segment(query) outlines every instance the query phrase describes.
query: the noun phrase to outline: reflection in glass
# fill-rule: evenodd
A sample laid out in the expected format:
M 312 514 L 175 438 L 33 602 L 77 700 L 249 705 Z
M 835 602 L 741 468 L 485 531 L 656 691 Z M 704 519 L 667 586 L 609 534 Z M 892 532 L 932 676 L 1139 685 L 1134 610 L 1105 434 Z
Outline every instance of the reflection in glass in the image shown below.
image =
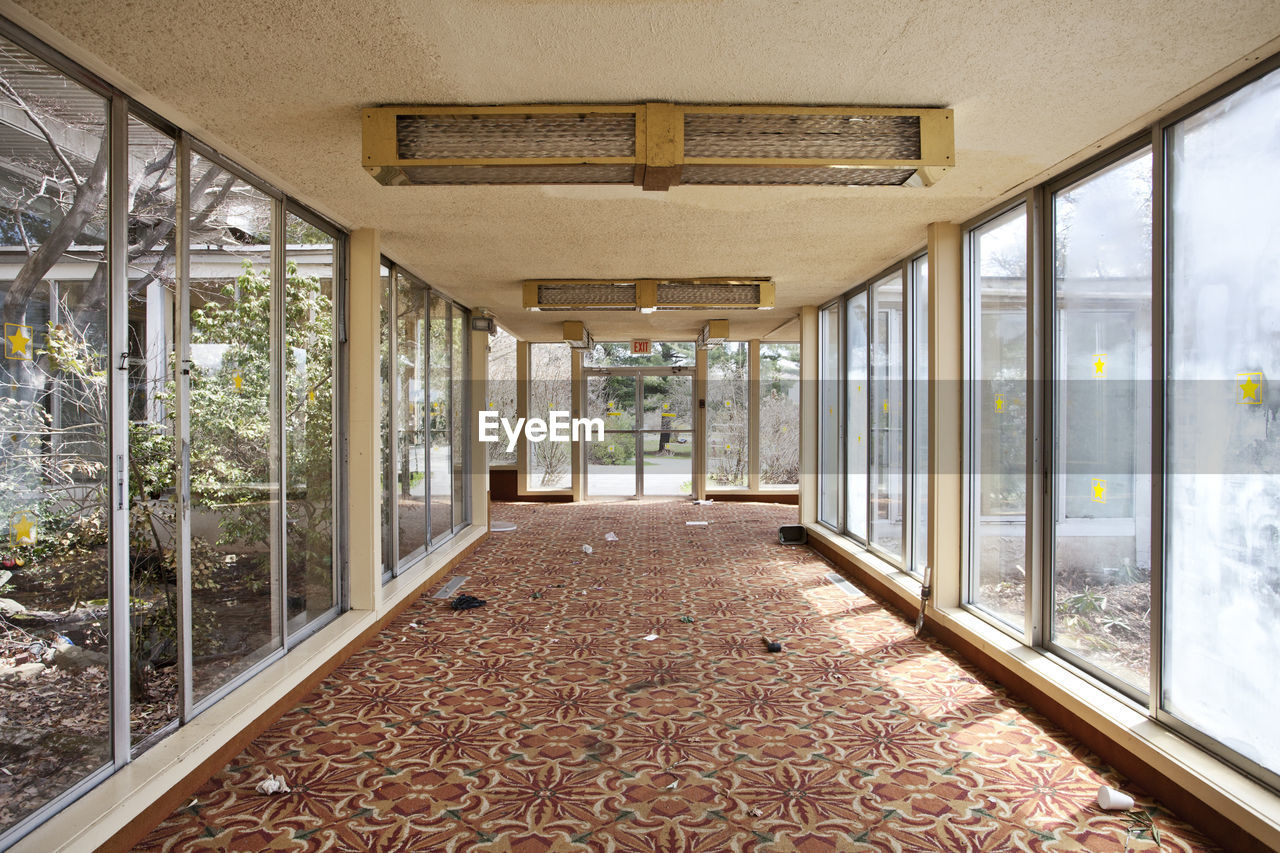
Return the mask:
M 869 390 L 868 385 L 868 293 L 864 290 L 848 299 L 846 306 L 847 319 L 846 368 L 846 455 L 845 526 L 848 533 L 863 541 L 867 540 L 867 481 L 869 437 L 867 411 Z
M 1145 473 L 1150 455 L 1150 396 L 1146 392 L 1151 371 L 1151 154 L 1149 148 L 1054 195 L 1055 349 L 1054 376 L 1055 445 L 1052 640 L 1142 690 L 1147 690 L 1150 641 L 1150 478 Z
M 427 333 L 427 287 L 396 269 L 395 273 L 396 287 L 396 339 L 397 355 L 395 412 L 398 450 L 396 489 L 398 504 L 397 554 L 401 565 L 425 553 L 427 542 L 427 458 L 426 453 Z
M 0 736 L 4 773 L 0 775 L 0 831 L 9 827 L 110 760 L 109 712 L 108 573 L 109 485 L 106 231 L 107 142 L 105 102 L 7 41 L 0 39 L 0 218 L 0 247 L 7 272 L 0 276 L 0 311 L 3 315 L 0 368 L 0 595 L 25 609 L 7 608 L 0 637 L 0 666 L 10 672 L 0 690 Z
M 1169 293 L 1167 496 L 1163 707 L 1269 770 L 1280 773 L 1280 729 L 1273 724 L 1280 701 L 1280 634 L 1275 627 L 1280 605 L 1280 434 L 1277 424 L 1280 368 L 1280 290 L 1275 283 L 1280 261 L 1276 206 L 1280 185 L 1280 72 L 1273 72 L 1176 125 L 1169 131 Z
M 972 415 L 975 438 L 972 466 L 976 490 L 970 572 L 970 601 L 1021 631 L 1025 622 L 1027 437 L 1027 222 L 1025 208 L 1019 207 L 971 232 L 973 267 L 972 283 L 976 314 Z
M 707 351 L 706 421 L 707 489 L 748 487 L 749 371 L 749 344 L 745 342 L 728 342 Z
M 190 431 L 193 684 L 197 700 L 206 697 L 282 645 L 278 573 L 274 570 L 271 538 L 280 495 L 276 464 L 279 441 L 271 414 L 281 405 L 272 388 L 270 238 L 272 199 L 207 159 L 193 155 L 191 168 L 190 357 Z
M 762 343 L 760 349 L 759 383 L 760 481 L 762 488 L 796 486 L 799 482 L 799 392 L 799 345 L 792 343 Z

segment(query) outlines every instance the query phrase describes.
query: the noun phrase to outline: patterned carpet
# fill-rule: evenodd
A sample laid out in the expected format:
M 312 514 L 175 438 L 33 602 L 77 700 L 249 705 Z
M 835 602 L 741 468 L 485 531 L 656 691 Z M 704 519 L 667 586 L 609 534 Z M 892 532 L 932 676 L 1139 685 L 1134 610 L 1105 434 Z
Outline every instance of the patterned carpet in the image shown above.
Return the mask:
M 459 613 L 426 596 L 200 789 L 194 803 L 170 815 L 138 850 L 541 851 L 1123 851 L 1129 823 L 1092 805 L 1103 782 L 1136 793 L 1139 807 L 1155 819 L 1165 851 L 1216 850 L 1197 832 L 1127 784 L 1093 755 L 932 641 L 918 641 L 901 618 L 864 594 L 852 595 L 825 579 L 830 567 L 808 549 L 777 545 L 777 525 L 795 520 L 795 508 L 751 503 L 495 504 L 493 517 L 518 523 L 517 532 L 495 534 L 453 573 L 469 577 L 461 590 L 489 601 L 484 608 Z M 282 774 L 294 792 L 267 796 L 253 790 L 269 774 Z M 1133 836 L 1128 850 L 1156 850 L 1150 839 Z M 767 653 L 764 637 L 782 642 L 781 653 Z

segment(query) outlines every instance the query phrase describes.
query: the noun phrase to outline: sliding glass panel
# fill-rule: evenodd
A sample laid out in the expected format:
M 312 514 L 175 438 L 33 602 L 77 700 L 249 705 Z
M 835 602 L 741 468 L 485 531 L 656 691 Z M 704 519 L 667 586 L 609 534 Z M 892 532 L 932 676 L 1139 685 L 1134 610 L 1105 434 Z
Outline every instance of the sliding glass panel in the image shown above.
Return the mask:
M 590 496 L 632 496 L 637 494 L 636 470 L 635 403 L 637 377 L 633 375 L 587 375 L 587 418 L 602 418 L 605 425 L 604 439 L 591 441 L 586 444 L 588 470 L 587 491 Z M 567 447 L 568 444 L 544 441 L 539 443 L 528 442 L 532 459 L 539 449 L 549 445 Z
M 395 413 L 398 458 L 395 484 L 398 504 L 397 544 L 399 565 L 425 554 L 427 540 L 427 458 L 426 454 L 427 332 L 427 290 L 425 286 L 396 269 L 396 366 Z
M 528 400 L 528 417 L 548 420 L 550 411 L 571 411 L 571 351 L 566 343 L 531 343 L 530 348 L 530 376 Z M 528 489 L 533 490 L 569 489 L 571 484 L 570 443 L 544 441 L 536 443 L 527 441 L 528 459 Z
M 452 329 L 450 317 L 451 305 L 433 292 L 430 297 L 430 321 L 429 446 L 430 450 L 428 464 L 430 541 L 432 546 L 438 541 L 447 537 L 452 528 L 452 427 L 450 416 L 452 409 Z
M 196 699 L 202 699 L 282 646 L 278 575 L 273 566 L 271 538 L 273 515 L 278 509 L 279 487 L 276 461 L 279 442 L 273 413 L 280 411 L 272 384 L 271 237 L 272 200 L 254 187 L 206 159 L 193 154 L 191 197 L 190 325 L 191 329 L 190 420 L 193 681 Z
M 1280 289 L 1276 285 L 1280 245 L 1277 235 L 1277 200 L 1280 194 L 1280 74 L 1275 71 L 1173 127 L 1168 134 L 1170 180 L 1168 224 L 1170 243 L 1169 273 L 1167 498 L 1163 707 L 1267 769 L 1280 773 L 1280 729 L 1274 725 L 1280 694 L 1280 631 L 1276 630 L 1280 601 L 1280 438 L 1276 417 L 1280 393 L 1269 384 L 1280 376 Z
M 870 412 L 871 468 L 870 475 L 871 503 L 870 542 L 890 556 L 900 558 L 903 552 L 904 521 L 904 436 L 903 361 L 905 356 L 904 339 L 904 297 L 902 273 L 896 272 L 871 286 L 872 311 L 871 388 Z
M 1027 217 L 1023 206 L 971 231 L 971 292 L 974 303 L 972 408 L 974 443 L 971 463 L 976 495 L 972 503 L 969 601 L 1021 631 L 1025 625 L 1027 477 Z
M 6 260 L 0 282 L 4 356 L 0 363 L 0 598 L 6 599 L 0 643 L 0 743 L 0 830 L 6 829 L 111 759 L 108 636 L 109 496 L 107 312 L 108 279 L 105 258 L 107 151 L 106 102 L 0 38 L 0 240 Z
M 516 397 L 517 368 L 516 363 L 517 340 L 501 328 L 489 340 L 485 409 L 498 413 L 499 418 L 506 418 L 510 424 L 515 424 L 517 418 Z M 508 441 L 499 427 L 500 440 L 486 443 L 489 465 L 514 465 L 517 461 L 516 449 L 507 450 Z
M 333 474 L 337 436 L 333 414 L 335 365 L 334 304 L 335 237 L 290 214 L 286 220 L 285 357 L 285 457 L 287 484 L 285 498 L 286 580 L 287 606 L 290 630 L 296 630 L 334 609 L 337 602 L 337 587 L 333 561 L 335 528 Z
M 846 398 L 846 453 L 845 528 L 849 534 L 863 541 L 867 540 L 868 452 L 870 441 L 867 410 L 869 397 L 868 354 L 868 292 L 864 290 L 848 299 L 846 304 L 847 330 L 845 390 Z
M 913 261 L 911 269 L 912 290 L 910 300 L 912 337 L 911 380 L 908 387 L 907 394 L 912 403 L 912 453 L 910 463 L 910 475 L 912 479 L 912 510 L 911 514 L 912 536 L 912 555 L 906 566 L 909 572 L 922 577 L 928 560 L 929 520 L 928 516 L 929 476 L 929 438 L 928 429 L 929 407 L 929 289 L 927 256 L 923 255 Z
M 642 418 L 645 431 L 641 438 L 643 489 L 644 495 L 690 495 L 692 491 L 692 459 L 693 441 L 692 420 L 693 398 L 693 375 L 689 373 L 682 375 L 642 376 Z
M 749 344 L 745 342 L 728 342 L 707 351 L 706 421 L 707 443 L 707 489 L 744 488 L 748 487 L 749 371 Z
M 452 311 L 451 429 L 452 455 L 452 476 L 451 491 L 453 503 L 452 524 L 455 529 L 465 525 L 469 515 L 465 502 L 464 463 L 467 445 L 468 401 L 466 390 L 468 386 L 466 348 L 470 333 L 468 314 L 454 304 Z
M 840 347 L 841 305 L 837 303 L 821 310 L 819 326 L 819 415 L 818 482 L 819 499 L 818 520 L 839 529 L 840 484 L 840 425 L 842 418 L 840 407 Z
M 176 264 L 176 145 L 174 140 L 136 119 L 129 120 L 130 247 L 128 257 L 128 351 L 129 355 L 128 434 L 130 505 L 129 521 L 131 737 L 135 746 L 179 717 L 176 532 L 178 500 L 176 492 L 175 386 L 177 295 Z
M 384 263 L 380 265 L 380 293 L 379 358 L 380 405 L 379 419 L 381 440 L 378 493 L 381 497 L 382 570 L 384 583 L 392 577 L 397 563 L 396 542 L 394 523 L 394 496 L 389 485 L 395 481 L 395 467 L 392 425 L 393 398 L 392 393 L 394 372 L 391 354 L 391 322 L 393 297 L 390 268 Z
M 1144 692 L 1148 689 L 1150 637 L 1150 479 L 1151 271 L 1151 153 L 1148 149 L 1054 194 L 1054 425 L 1052 641 Z
M 760 349 L 759 381 L 760 385 L 759 411 L 760 483 L 762 488 L 795 488 L 799 482 L 799 396 L 800 392 L 799 369 L 799 345 L 794 343 L 762 343 Z

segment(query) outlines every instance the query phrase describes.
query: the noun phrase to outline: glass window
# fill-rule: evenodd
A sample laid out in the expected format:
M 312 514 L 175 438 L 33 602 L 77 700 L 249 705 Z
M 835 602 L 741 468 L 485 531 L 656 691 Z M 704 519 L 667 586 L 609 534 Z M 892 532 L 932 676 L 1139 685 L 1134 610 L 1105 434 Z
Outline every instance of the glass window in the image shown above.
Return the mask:
M 396 552 L 401 566 L 425 554 L 427 542 L 427 449 L 428 330 L 427 325 L 428 293 L 425 285 L 396 268 L 394 274 L 396 285 L 395 303 L 396 313 L 395 335 L 396 377 L 394 406 L 396 427 L 397 473 L 394 481 L 397 498 Z
M 1148 148 L 1053 195 L 1055 336 L 1053 398 L 1055 451 L 1053 487 L 1053 577 L 1052 641 L 1145 692 L 1148 684 L 1150 637 L 1150 477 L 1145 475 L 1150 455 L 1151 298 L 1151 153 Z
M 398 561 L 395 532 L 395 495 L 388 485 L 396 481 L 395 450 L 392 428 L 394 367 L 392 355 L 392 318 L 394 296 L 390 265 L 384 258 L 380 268 L 379 377 L 380 385 L 380 430 L 381 438 L 378 492 L 381 498 L 382 564 L 384 583 L 392 577 Z
M 762 343 L 760 347 L 759 381 L 760 385 L 759 413 L 760 483 L 762 488 L 788 488 L 799 484 L 799 396 L 800 392 L 799 369 L 799 345 L 794 343 Z
M 428 422 L 429 426 L 429 458 L 428 463 L 430 540 L 432 545 L 452 531 L 452 390 L 451 383 L 452 361 L 452 343 L 451 304 L 433 292 L 430 296 L 430 329 Z
M 517 340 L 500 327 L 489 340 L 486 394 L 486 408 L 497 413 L 500 418 L 505 418 L 513 425 L 517 419 L 516 397 L 517 367 L 516 362 Z M 514 465 L 517 461 L 516 449 L 507 450 L 506 439 L 486 443 L 489 465 Z
M 334 564 L 334 470 L 335 460 L 334 397 L 335 355 L 334 324 L 335 314 L 334 281 L 337 241 L 333 235 L 291 214 L 286 217 L 285 330 L 285 470 L 287 478 L 285 497 L 286 594 L 290 630 L 296 630 L 331 612 L 338 600 Z
M 971 400 L 973 439 L 971 470 L 973 477 L 969 601 L 1020 631 L 1025 624 L 1026 591 L 1027 441 L 1027 296 L 1027 215 L 1021 206 L 970 232 L 971 294 L 974 317 Z
M 4 722 L 4 796 L 0 803 L 0 831 L 8 828 L 111 759 L 108 591 L 110 489 L 107 382 L 108 282 L 105 256 L 108 160 L 106 102 L 7 41 L 0 38 L 0 221 L 0 245 L 8 272 L 0 276 L 4 358 L 0 362 L 0 521 L 0 595 L 30 610 L 58 613 L 51 623 L 18 613 L 6 617 L 0 643 L 0 666 L 21 668 L 0 688 L 0 717 Z
M 464 467 L 468 438 L 468 397 L 466 393 L 468 385 L 466 349 L 470 334 L 468 313 L 455 305 L 451 305 L 452 340 L 451 403 L 452 476 L 451 493 L 453 502 L 452 513 L 452 523 L 455 530 L 465 526 L 469 513 L 465 501 L 467 491 L 464 480 L 465 472 Z
M 864 543 L 867 539 L 868 459 L 870 441 L 867 410 L 870 391 L 868 369 L 868 295 L 865 289 L 848 299 L 846 303 L 847 322 L 846 371 L 846 433 L 847 445 L 845 507 L 845 528 L 848 533 Z
M 550 411 L 571 411 L 571 351 L 566 343 L 530 343 L 530 371 L 528 417 L 548 420 Z M 569 489 L 571 483 L 570 442 L 526 442 L 528 453 L 528 489 L 533 490 Z
M 1275 71 L 1172 127 L 1167 135 L 1169 180 L 1167 224 L 1169 234 L 1167 375 L 1166 526 L 1163 707 L 1267 769 L 1280 773 L 1280 730 L 1272 724 L 1280 698 L 1280 633 L 1275 629 L 1280 602 L 1280 438 L 1276 417 L 1280 395 L 1269 383 L 1280 376 L 1280 293 L 1275 280 L 1280 261 L 1276 199 L 1280 194 L 1280 73 Z
M 193 682 L 197 699 L 205 697 L 282 646 L 278 583 L 272 543 L 273 516 L 279 497 L 276 418 L 280 404 L 273 386 L 273 341 L 270 231 L 273 203 L 268 195 L 209 160 L 192 154 L 191 189 L 190 331 L 191 335 L 190 428 Z
M 906 562 L 907 571 L 922 577 L 928 558 L 929 520 L 928 516 L 929 478 L 929 323 L 929 291 L 927 255 L 921 255 L 912 262 L 910 279 L 912 288 L 910 300 L 912 338 L 911 345 L 911 380 L 907 394 L 912 403 L 912 448 L 910 474 L 912 481 L 911 525 L 912 558 Z
M 745 342 L 726 342 L 707 351 L 706 420 L 707 442 L 707 485 L 709 489 L 744 488 L 748 487 L 749 371 L 749 344 Z
M 904 297 L 902 273 L 898 271 L 873 284 L 870 289 L 872 313 L 871 321 L 870 410 L 868 414 L 870 447 L 870 542 L 890 556 L 900 558 L 903 552 L 904 522 L 904 436 L 903 361 L 905 356 L 904 331 Z
M 819 498 L 818 519 L 834 528 L 839 528 L 841 431 L 840 394 L 840 341 L 841 307 L 838 302 L 822 310 L 819 320 L 819 411 L 818 486 Z

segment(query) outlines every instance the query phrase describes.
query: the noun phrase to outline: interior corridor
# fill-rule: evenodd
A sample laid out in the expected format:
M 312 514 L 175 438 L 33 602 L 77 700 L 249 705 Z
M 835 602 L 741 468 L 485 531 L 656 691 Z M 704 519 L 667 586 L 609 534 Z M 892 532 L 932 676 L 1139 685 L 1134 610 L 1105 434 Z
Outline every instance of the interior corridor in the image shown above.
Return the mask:
M 1154 821 L 1166 852 L 1218 849 L 1063 733 L 931 639 L 917 640 L 905 618 L 847 583 L 832 583 L 832 567 L 809 548 L 777 545 L 777 526 L 795 521 L 793 506 L 719 502 L 707 506 L 675 501 L 493 505 L 493 517 L 518 524 L 513 533 L 494 533 L 367 645 L 204 785 L 190 803 L 164 820 L 137 850 L 531 850 L 706 851 L 1123 850 L 1131 822 L 1094 805 L 1100 783 L 1123 788 Z M 457 612 L 429 593 L 461 575 L 461 591 L 488 601 L 481 609 Z M 253 789 L 270 774 L 282 774 L 293 792 L 263 796 Z M 1157 849 L 1150 839 L 1134 835 L 1127 849 Z M 764 638 L 780 641 L 782 652 L 766 652 Z

